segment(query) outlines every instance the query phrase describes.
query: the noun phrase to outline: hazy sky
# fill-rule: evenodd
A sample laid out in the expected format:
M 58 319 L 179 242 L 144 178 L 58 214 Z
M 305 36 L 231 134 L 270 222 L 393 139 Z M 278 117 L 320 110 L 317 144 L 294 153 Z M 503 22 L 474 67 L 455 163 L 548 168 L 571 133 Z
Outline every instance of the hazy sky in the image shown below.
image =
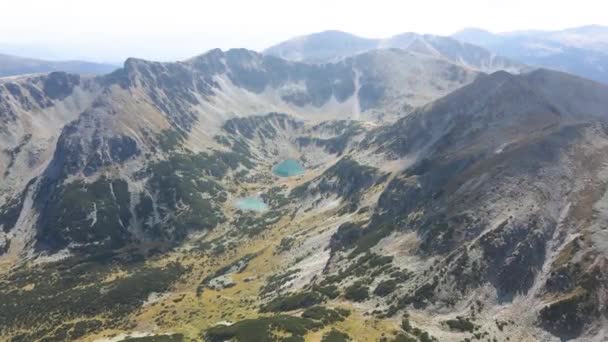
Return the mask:
M 608 25 L 608 0 L 598 0 L 389 0 L 358 1 L 354 0 L 211 0 L 0 0 L 0 52 L 17 53 L 55 58 L 83 58 L 100 61 L 120 61 L 129 56 L 160 60 L 171 60 L 196 55 L 215 47 L 225 48 L 242 47 L 258 50 L 293 36 L 330 29 L 342 30 L 368 37 L 385 37 L 408 31 L 447 35 L 465 27 L 479 27 L 495 32 L 530 29 L 557 29 L 592 24 Z

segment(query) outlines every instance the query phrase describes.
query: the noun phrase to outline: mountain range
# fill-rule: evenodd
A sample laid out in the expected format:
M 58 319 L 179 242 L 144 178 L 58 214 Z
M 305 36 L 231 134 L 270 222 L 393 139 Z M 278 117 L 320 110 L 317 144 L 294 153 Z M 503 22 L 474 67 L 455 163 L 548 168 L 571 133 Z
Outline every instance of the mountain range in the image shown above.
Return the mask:
M 380 49 L 393 48 L 436 58 L 441 58 L 468 68 L 485 72 L 504 70 L 511 72 L 528 71 L 535 67 L 554 69 L 567 72 L 604 83 L 608 82 L 606 73 L 608 60 L 608 28 L 596 24 L 557 31 L 519 31 L 499 33 L 495 34 L 478 28 L 467 28 L 456 33 L 449 37 L 408 32 L 381 39 L 365 38 L 341 31 L 326 31 L 298 37 L 275 45 L 263 50 L 263 54 L 274 56 L 293 61 L 312 63 L 322 63 L 333 62 L 365 52 Z M 48 61 L 0 54 L 0 77 L 36 73 L 59 71 L 81 74 L 100 74 L 109 73 L 119 67 L 114 65 L 81 61 Z
M 275 56 L 290 60 L 312 62 L 330 62 L 371 50 L 391 48 L 401 49 L 409 52 L 443 59 L 476 70 L 488 72 L 503 70 L 514 72 L 520 71 L 525 66 L 513 60 L 498 56 L 484 49 L 472 44 L 461 42 L 449 37 L 404 33 L 385 39 L 374 39 L 364 38 L 340 31 L 325 31 L 322 32 L 295 38 L 268 48 L 263 51 L 264 54 Z
M 0 54 L 0 77 L 13 76 L 26 74 L 43 73 L 47 73 L 55 71 L 60 71 L 81 74 L 105 74 L 115 70 L 119 67 L 113 65 L 89 62 L 85 61 L 49 61 L 37 59 L 27 58 L 4 54 Z
M 520 31 L 495 34 L 481 29 L 470 28 L 457 32 L 450 37 L 405 33 L 383 39 L 364 38 L 340 31 L 326 31 L 295 38 L 267 48 L 264 53 L 291 60 L 313 62 L 325 62 L 352 56 L 365 51 L 387 48 L 397 48 L 412 52 L 446 59 L 454 63 L 485 72 L 504 70 L 515 72 L 536 67 L 560 70 L 605 83 L 608 82 L 607 69 L 608 57 L 608 28 L 596 25 L 592 25 L 557 31 Z
M 557 31 L 533 31 L 511 32 L 495 34 L 479 29 L 465 29 L 452 36 L 458 40 L 482 46 L 499 55 L 511 58 L 532 66 L 540 66 L 565 71 L 598 81 L 608 83 L 608 27 L 593 25 Z
M 260 53 L 244 49 L 214 50 L 181 62 L 165 63 L 129 58 L 120 69 L 98 76 L 58 72 L 0 78 L 0 339 L 14 341 L 472 341 L 604 341 L 607 334 L 608 258 L 607 213 L 608 85 L 560 71 L 531 67 L 451 38 L 408 34 L 376 41 L 332 31 L 291 40 Z

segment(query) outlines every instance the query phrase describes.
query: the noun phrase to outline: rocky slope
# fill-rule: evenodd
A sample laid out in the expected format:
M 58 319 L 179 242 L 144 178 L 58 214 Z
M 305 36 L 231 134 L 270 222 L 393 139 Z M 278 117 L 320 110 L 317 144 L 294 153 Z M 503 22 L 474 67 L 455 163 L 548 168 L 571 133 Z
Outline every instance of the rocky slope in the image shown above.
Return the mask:
M 413 281 L 414 285 L 389 311 L 412 304 L 416 307 L 452 307 L 463 315 L 468 310 L 484 311 L 478 307 L 501 307 L 497 320 L 510 320 L 522 325 L 535 324 L 562 338 L 573 338 L 586 333 L 597 336 L 603 335 L 601 322 L 606 312 L 601 302 L 605 295 L 606 252 L 602 236 L 606 233 L 598 225 L 601 215 L 594 218 L 587 216 L 603 204 L 603 155 L 606 145 L 606 86 L 554 72 L 540 70 L 520 77 L 499 73 L 488 76 L 436 102 L 398 122 L 393 127 L 376 132 L 370 140 L 370 146 L 378 145 L 379 151 L 387 148 L 396 159 L 416 155 L 416 161 L 388 185 L 367 228 L 370 232 L 382 230 L 391 239 L 379 244 L 381 250 L 394 250 L 399 247 L 397 236 L 415 232 L 418 242 L 415 254 L 419 257 L 434 259 L 434 264 L 423 266 L 427 274 Z M 574 89 L 579 89 L 581 98 L 575 100 L 569 96 Z M 576 276 L 565 269 L 576 270 Z
M 129 58 L 122 69 L 102 77 L 86 78 L 60 73 L 1 81 L 0 104 L 7 122 L 2 138 L 5 152 L 0 250 L 0 337 L 7 340 L 99 340 L 236 341 L 362 341 L 563 340 L 600 341 L 606 337 L 606 299 L 605 158 L 608 141 L 608 87 L 556 71 L 540 70 L 515 76 L 503 71 L 486 75 L 436 57 L 391 49 L 368 52 L 330 64 L 305 64 L 262 55 L 247 50 L 213 51 L 181 63 L 158 63 Z M 287 158 L 301 163 L 305 173 L 279 178 L 272 168 Z M 263 200 L 263 209 L 247 210 L 237 205 L 240 198 Z

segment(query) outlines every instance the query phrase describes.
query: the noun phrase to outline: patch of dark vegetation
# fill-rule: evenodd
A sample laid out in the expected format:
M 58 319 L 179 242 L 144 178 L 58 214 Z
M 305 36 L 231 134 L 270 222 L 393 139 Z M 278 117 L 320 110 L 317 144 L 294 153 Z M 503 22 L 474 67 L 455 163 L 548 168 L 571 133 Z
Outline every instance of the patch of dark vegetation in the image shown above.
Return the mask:
M 350 315 L 350 311 L 341 308 L 331 309 L 321 306 L 314 306 L 307 309 L 303 312 L 301 317 L 311 319 L 317 321 L 321 321 L 325 325 L 331 324 L 337 322 L 342 321 Z
M 452 246 L 448 245 L 454 240 L 455 230 L 455 226 L 450 224 L 442 219 L 438 222 L 430 222 L 423 226 L 419 229 L 422 239 L 420 246 L 420 250 L 427 252 L 433 251 L 434 252 L 441 252 L 449 250 Z
M 390 277 L 396 281 L 400 283 L 402 283 L 406 281 L 412 277 L 412 272 L 411 272 L 407 270 L 396 270 L 390 274 Z
M 505 330 L 503 329 L 510 323 L 507 321 L 503 321 L 495 320 L 496 327 L 501 331 L 501 332 Z
M 165 130 L 160 134 L 158 134 L 157 139 L 157 144 L 161 150 L 161 151 L 166 152 L 170 152 L 176 150 L 183 142 L 186 136 L 182 131 L 176 130 Z
M 542 326 L 550 332 L 564 339 L 573 339 L 581 334 L 586 323 L 593 317 L 597 317 L 599 314 L 595 300 L 587 289 L 578 288 L 572 292 L 567 294 L 560 299 L 548 305 L 541 309 L 539 314 Z
M 433 161 L 430 159 L 425 157 L 417 162 L 406 170 L 407 174 L 409 175 L 416 176 L 420 176 L 425 174 L 430 171 L 433 167 Z
M 340 225 L 337 231 L 332 236 L 330 240 L 330 248 L 333 255 L 338 251 L 349 249 L 356 245 L 356 243 L 362 235 L 362 229 L 363 223 L 347 222 Z
M 469 289 L 482 284 L 483 280 L 483 275 L 480 262 L 476 260 L 473 260 L 469 257 L 467 249 L 464 249 L 460 255 L 454 259 L 450 265 L 449 275 L 453 277 L 455 285 L 463 294 Z
M 235 235 L 239 234 L 243 234 L 249 237 L 253 237 L 258 235 L 279 221 L 286 212 L 283 210 L 270 210 L 260 215 L 249 212 L 239 212 L 239 216 L 235 219 L 233 224 L 236 229 L 230 233 Z
M 355 243 L 355 248 L 349 256 L 352 258 L 362 253 L 366 253 L 379 242 L 384 238 L 388 236 L 392 233 L 393 229 L 390 225 L 384 225 L 376 227 L 370 225 L 363 229 L 360 236 Z
M 1 255 L 9 251 L 10 249 L 11 244 L 11 240 L 9 239 L 5 239 L 0 246 L 0 255 Z
M 388 225 L 383 225 L 375 227 L 369 225 L 365 228 L 363 223 L 355 223 L 349 222 L 341 225 L 336 233 L 331 237 L 330 246 L 332 254 L 338 251 L 344 250 L 353 249 L 349 256 L 350 258 L 354 258 L 362 253 L 366 253 L 383 238 L 389 235 L 392 231 L 392 227 Z
M 399 334 L 401 335 L 400 339 L 395 339 L 395 342 L 399 341 L 403 341 L 407 342 L 411 341 L 430 342 L 437 340 L 428 333 L 416 327 L 412 326 L 409 320 L 409 314 L 405 313 L 402 319 L 401 327 L 406 334 Z M 416 338 L 411 337 L 415 336 Z
M 292 311 L 298 309 L 307 308 L 322 303 L 325 299 L 320 293 L 311 291 L 305 292 L 297 292 L 284 295 L 280 295 L 261 307 L 260 312 L 281 312 Z
M 366 239 L 369 241 L 366 245 L 375 244 L 383 237 L 387 236 L 391 232 L 404 226 L 408 215 L 415 210 L 417 206 L 425 204 L 418 184 L 404 179 L 396 178 L 389 182 L 387 186 L 379 198 L 376 210 L 368 226 L 368 235 L 371 235 Z
M 407 313 L 405 313 L 402 318 L 401 327 L 403 330 L 409 333 L 413 332 L 413 328 L 410 321 L 409 320 L 409 314 Z
M 205 176 L 209 176 L 222 179 L 229 171 L 234 170 L 242 166 L 246 168 L 250 168 L 254 167 L 254 163 L 246 157 L 240 154 L 233 152 L 228 152 L 216 151 L 211 153 L 203 152 L 195 154 L 191 153 L 174 153 L 170 154 L 166 161 L 158 163 L 157 167 L 164 167 L 163 163 L 170 163 L 172 167 L 175 171 L 192 175 L 196 175 L 200 177 Z
M 24 201 L 30 184 L 32 184 L 34 180 L 32 180 L 21 193 L 16 196 L 7 199 L 5 203 L 0 207 L 0 225 L 4 232 L 9 232 L 15 225 L 19 217 L 22 210 Z
M 214 135 L 214 140 L 219 144 L 229 148 L 232 146 L 231 142 L 229 138 L 223 135 L 216 135 L 215 137 Z
M 533 285 L 537 270 L 541 267 L 545 259 L 545 245 L 548 238 L 541 227 L 543 224 L 537 218 L 527 222 L 510 224 L 504 223 L 479 239 L 479 243 L 484 253 L 484 260 L 488 263 L 487 276 L 498 291 L 500 297 L 509 298 L 517 293 L 524 293 Z
M 429 334 L 429 333 L 425 331 L 425 332 L 420 333 L 418 336 L 420 342 L 432 342 L 437 340 Z
M 415 290 L 413 294 L 402 297 L 399 301 L 399 305 L 403 307 L 409 304 L 413 304 L 418 307 L 424 307 L 428 302 L 432 302 L 435 294 L 435 290 L 438 285 L 437 281 L 431 281 L 433 282 L 426 283 L 420 286 Z
M 247 158 L 251 159 L 254 157 L 251 153 L 250 148 L 247 142 L 242 138 L 235 138 L 232 143 L 231 150 L 231 151 L 240 155 Z
M 325 334 L 322 338 L 322 342 L 347 342 L 351 341 L 350 337 L 349 335 L 338 330 L 334 328 L 332 328 L 332 330 Z
M 133 337 L 124 339 L 123 341 L 130 342 L 180 342 L 184 341 L 184 336 L 181 334 L 171 334 L 169 335 L 159 335 L 140 337 Z
M 240 135 L 248 139 L 253 139 L 257 137 L 263 140 L 276 138 L 278 134 L 277 128 L 283 130 L 292 130 L 301 127 L 303 123 L 286 114 L 280 113 L 270 113 L 262 116 L 250 116 L 230 119 L 226 121 L 222 127 L 223 130 L 233 135 Z
M 353 284 L 347 287 L 344 292 L 344 297 L 348 300 L 356 302 L 361 302 L 366 301 L 369 297 L 369 286 L 364 285 L 362 281 L 358 281 Z
M 445 321 L 445 324 L 452 330 L 463 332 L 472 332 L 474 331 L 476 327 L 474 323 L 469 319 L 461 316 L 457 316 L 456 319 L 452 319 Z
M 216 278 L 222 276 L 235 273 L 240 273 L 246 270 L 250 261 L 254 259 L 258 254 L 252 253 L 253 254 L 248 254 L 241 258 L 229 264 L 222 267 L 204 278 L 197 288 L 197 296 L 201 295 L 205 287 L 208 286 L 211 281 Z
M 381 274 L 390 274 L 399 270 L 394 268 L 391 265 L 393 257 L 389 256 L 382 256 L 371 253 L 366 253 L 358 258 L 346 268 L 341 270 L 336 274 L 329 275 L 319 284 L 322 286 L 338 284 L 349 277 L 362 278 L 367 276 L 373 278 Z
M 296 241 L 296 239 L 292 237 L 285 237 L 281 239 L 281 240 L 275 251 L 275 255 L 290 251 Z
M 100 329 L 103 325 L 102 321 L 95 319 L 90 320 L 80 321 L 74 324 L 72 330 L 68 334 L 71 339 L 77 339 L 84 336 L 89 333 L 94 332 Z
M 392 342 L 417 342 L 419 341 L 418 338 L 402 333 L 398 333 L 391 341 Z
M 317 292 L 318 292 L 322 294 L 330 299 L 334 299 L 338 297 L 340 295 L 340 291 L 336 285 L 328 285 L 324 286 L 314 285 L 312 289 Z
M 381 282 L 377 285 L 373 292 L 375 296 L 385 297 L 390 294 L 395 290 L 397 286 L 397 282 L 393 279 L 389 279 Z
M 319 194 L 334 194 L 349 201 L 349 212 L 353 212 L 357 209 L 361 194 L 363 192 L 384 179 L 377 169 L 372 167 L 360 164 L 349 157 L 344 157 L 318 177 L 293 189 L 290 196 L 294 198 L 302 198 L 308 196 Z
M 274 186 L 266 192 L 260 195 L 264 202 L 272 208 L 279 208 L 284 206 L 290 203 L 290 201 L 284 192 L 287 186 L 278 187 L 280 186 Z
M 221 185 L 209 176 L 222 176 L 230 168 L 235 168 L 240 164 L 237 160 L 217 158 L 206 154 L 174 154 L 169 159 L 152 164 L 146 171 L 147 180 L 146 185 L 148 192 L 156 198 L 156 209 L 159 216 L 165 218 L 162 222 L 154 221 L 154 213 L 151 206 L 151 200 L 144 198 L 135 211 L 139 213 L 138 219 L 143 223 L 143 227 L 147 234 L 156 239 L 182 240 L 190 231 L 211 229 L 225 220 L 225 219 L 218 205 L 226 200 L 227 196 Z M 229 164 L 224 160 L 230 160 Z
M 582 250 L 585 243 L 584 239 L 582 236 L 572 240 L 562 248 L 551 268 L 551 272 L 545 284 L 545 288 L 552 293 L 567 293 L 572 291 L 578 286 L 584 284 L 580 281 L 589 277 L 585 273 L 585 260 L 588 258 L 579 258 L 580 262 L 574 262 L 573 260 L 578 252 Z M 587 283 L 585 287 L 591 287 Z
M 124 246 L 132 239 L 127 229 L 131 218 L 130 207 L 130 197 L 127 183 L 120 179 L 109 179 L 104 176 L 92 183 L 77 181 L 59 186 L 42 208 L 38 224 L 38 241 L 41 247 L 57 250 L 64 248 L 71 243 L 84 245 L 78 249 L 89 252 L 93 250 L 116 249 Z
M 332 128 L 340 133 L 336 136 L 331 138 L 322 139 L 324 138 L 306 137 L 298 137 L 296 141 L 300 147 L 306 147 L 314 144 L 315 146 L 323 148 L 327 153 L 341 155 L 346 151 L 349 144 L 357 134 L 358 134 L 364 131 L 358 123 L 351 121 L 338 121 L 334 124 L 342 126 Z M 313 130 L 322 128 L 316 126 Z
M 124 260 L 110 254 L 64 260 L 60 263 L 28 268 L 22 267 L 0 282 L 0 335 L 7 336 L 24 330 L 29 332 L 23 336 L 23 341 L 41 340 L 46 336 L 51 337 L 56 336 L 60 340 L 73 340 L 97 330 L 122 327 L 126 322 L 127 316 L 140 307 L 151 294 L 167 292 L 186 270 L 178 264 L 174 263 L 161 267 L 151 267 L 143 265 L 139 262 Z M 114 270 L 120 266 L 126 275 L 110 280 L 105 280 Z M 63 322 L 77 319 L 81 320 L 75 324 Z M 130 250 L 129 255 L 135 253 Z
M 250 160 L 255 159 L 251 151 L 249 144 L 244 137 L 240 136 L 235 136 L 217 135 L 213 138 L 217 143 L 225 147 L 230 151 Z M 245 169 L 241 171 L 246 171 Z
M 170 246 L 182 240 L 191 232 L 211 229 L 225 220 L 220 206 L 228 197 L 218 180 L 241 168 L 250 168 L 255 165 L 246 157 L 239 153 L 216 151 L 195 154 L 178 148 L 184 137 L 179 129 L 165 130 L 158 138 L 161 149 L 168 151 L 165 159 L 156 159 L 135 174 L 136 179 L 144 182 L 146 188 L 139 195 L 139 201 L 135 205 L 135 213 L 147 239 Z M 119 249 L 137 240 L 130 234 L 131 216 L 131 197 L 125 181 L 119 180 L 110 180 L 104 175 L 91 184 L 80 181 L 62 184 L 66 175 L 79 170 L 80 159 L 70 159 L 72 155 L 80 155 L 69 150 L 71 142 L 78 140 L 71 136 L 78 127 L 68 126 L 62 134 L 63 144 L 59 144 L 52 166 L 47 169 L 45 178 L 35 200 L 41 213 L 38 223 L 38 247 L 42 249 L 58 250 L 69 245 L 71 249 L 89 253 L 92 249 Z M 121 162 L 138 152 L 135 142 L 129 137 L 112 137 L 104 145 L 95 134 L 92 148 L 95 156 L 106 155 L 98 150 L 107 145 L 109 158 Z M 91 164 L 87 162 L 84 172 L 98 170 L 106 161 L 99 160 Z M 66 147 L 62 151 L 60 145 Z
M 103 326 L 103 322 L 96 319 L 85 320 L 74 323 L 66 323 L 61 325 L 54 330 L 49 329 L 49 334 L 41 340 L 43 341 L 57 341 L 76 340 L 88 334 L 98 331 Z M 20 341 L 22 340 L 26 341 L 30 337 L 26 334 L 20 334 L 13 337 L 12 341 Z
M 310 319 L 285 315 L 273 315 L 275 316 L 261 317 L 253 319 L 248 319 L 237 322 L 229 326 L 223 325 L 219 325 L 206 330 L 203 335 L 208 342 L 222 342 L 226 341 L 247 342 L 253 341 L 260 342 L 273 342 L 278 341 L 287 342 L 304 341 L 304 336 L 310 331 L 320 329 L 324 324 Z
M 128 136 L 122 135 L 123 136 L 113 137 L 109 138 L 107 143 L 110 156 L 111 160 L 117 162 L 124 162 L 140 153 L 135 140 Z
M 280 290 L 282 286 L 294 279 L 295 279 L 296 275 L 301 269 L 293 269 L 286 272 L 280 274 L 276 274 L 268 277 L 266 284 L 262 287 L 260 291 L 260 295 L 266 295 Z
M 438 285 L 436 277 L 432 282 L 425 283 L 418 287 L 413 293 L 409 293 L 400 298 L 397 302 L 389 307 L 385 315 L 388 317 L 394 316 L 398 311 L 405 309 L 408 305 L 413 304 L 415 307 L 420 308 L 425 307 L 429 302 L 433 302 L 435 293 L 435 290 Z

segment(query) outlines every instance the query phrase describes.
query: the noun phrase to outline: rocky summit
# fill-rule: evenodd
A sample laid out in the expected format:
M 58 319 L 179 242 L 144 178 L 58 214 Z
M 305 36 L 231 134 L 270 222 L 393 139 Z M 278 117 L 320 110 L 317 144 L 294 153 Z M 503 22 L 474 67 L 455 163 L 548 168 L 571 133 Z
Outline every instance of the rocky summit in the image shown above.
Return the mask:
M 385 40 L 368 40 L 334 31 L 288 41 L 260 53 L 244 49 L 214 50 L 181 62 L 165 63 L 129 58 L 119 70 L 96 76 L 56 72 L 0 78 L 0 326 L 0 340 L 13 341 L 425 341 L 605 341 L 608 327 L 608 86 L 563 72 L 530 67 L 451 38 L 408 34 Z

